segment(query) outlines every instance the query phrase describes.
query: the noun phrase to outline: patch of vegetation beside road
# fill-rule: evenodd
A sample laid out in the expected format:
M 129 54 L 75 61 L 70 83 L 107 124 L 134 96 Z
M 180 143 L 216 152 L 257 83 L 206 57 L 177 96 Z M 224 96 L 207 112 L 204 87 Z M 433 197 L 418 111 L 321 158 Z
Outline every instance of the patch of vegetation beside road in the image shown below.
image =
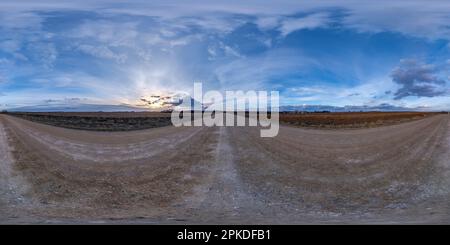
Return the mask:
M 60 127 L 85 130 L 104 131 L 126 131 L 162 127 L 171 125 L 170 114 L 160 113 L 150 114 L 152 113 L 104 113 L 100 112 L 96 113 L 60 113 L 56 112 L 54 113 L 8 113 L 8 114 L 28 120 L 32 121 Z
M 324 128 L 364 128 L 390 125 L 419 119 L 438 114 L 435 112 L 356 112 L 314 113 L 289 112 L 287 113 L 280 113 L 280 123 L 287 125 L 303 127 Z

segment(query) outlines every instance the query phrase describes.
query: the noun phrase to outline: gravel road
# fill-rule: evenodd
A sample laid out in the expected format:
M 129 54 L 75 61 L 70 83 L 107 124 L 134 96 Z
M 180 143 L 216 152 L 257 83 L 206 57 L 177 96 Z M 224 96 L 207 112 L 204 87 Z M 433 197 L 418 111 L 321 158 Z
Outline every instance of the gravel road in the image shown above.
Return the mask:
M 0 223 L 250 223 L 292 224 L 303 223 L 450 223 L 450 116 L 438 115 L 406 123 L 367 129 L 346 129 L 326 130 L 282 127 L 276 138 L 259 138 L 259 128 L 247 127 L 168 127 L 126 132 L 97 132 L 67 129 L 36 123 L 5 115 L 0 116 Z

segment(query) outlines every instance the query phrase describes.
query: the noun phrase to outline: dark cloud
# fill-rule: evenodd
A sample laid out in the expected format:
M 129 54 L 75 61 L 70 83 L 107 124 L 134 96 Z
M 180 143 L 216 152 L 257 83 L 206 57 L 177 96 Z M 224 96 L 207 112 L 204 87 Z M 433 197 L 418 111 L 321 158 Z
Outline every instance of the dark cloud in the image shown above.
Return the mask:
M 425 97 L 431 97 L 438 96 L 442 95 L 446 93 L 445 87 L 446 81 L 440 78 L 436 75 L 437 71 L 433 65 L 420 63 L 415 60 L 402 60 L 399 67 L 396 68 L 392 71 L 391 76 L 394 82 L 402 86 L 394 94 L 394 99 L 397 100 L 410 96 Z

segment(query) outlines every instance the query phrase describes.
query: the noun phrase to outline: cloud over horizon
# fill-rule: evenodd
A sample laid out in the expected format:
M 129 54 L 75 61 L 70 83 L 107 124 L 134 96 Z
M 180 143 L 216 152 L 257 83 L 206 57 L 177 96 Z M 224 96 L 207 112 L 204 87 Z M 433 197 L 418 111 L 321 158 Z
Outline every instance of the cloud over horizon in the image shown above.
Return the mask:
M 433 97 L 447 94 L 449 91 L 446 86 L 446 82 L 443 78 L 439 78 L 436 74 L 436 69 L 434 65 L 428 64 L 421 64 L 414 60 L 402 60 L 400 66 L 394 69 L 391 74 L 393 81 L 401 86 L 394 94 L 394 99 L 398 100 L 408 96 L 427 97 Z
M 63 101 L 67 98 L 82 98 L 89 103 L 136 105 L 153 94 L 182 93 L 191 92 L 193 81 L 203 81 L 205 89 L 280 90 L 283 105 L 317 104 L 339 106 L 372 106 L 385 103 L 409 107 L 426 106 L 437 109 L 450 108 L 449 98 L 450 22 L 450 1 L 364 1 L 347 0 L 339 1 L 245 1 L 145 1 L 141 0 L 125 1 L 94 0 L 66 1 L 47 0 L 37 1 L 26 0 L 18 2 L 7 0 L 0 3 L 0 94 L 0 104 L 14 106 L 41 104 L 46 100 Z

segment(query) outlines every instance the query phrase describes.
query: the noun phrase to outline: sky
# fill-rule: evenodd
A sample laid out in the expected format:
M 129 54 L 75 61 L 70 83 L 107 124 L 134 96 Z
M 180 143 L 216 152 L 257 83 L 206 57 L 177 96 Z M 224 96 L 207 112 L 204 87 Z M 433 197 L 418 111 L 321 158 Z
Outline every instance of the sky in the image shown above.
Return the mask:
M 194 82 L 202 82 L 205 90 L 273 90 L 280 91 L 280 105 L 376 106 L 385 105 L 432 110 L 450 110 L 450 1 L 401 1 L 369 1 L 353 0 L 331 1 L 301 1 L 227 0 L 207 1 L 81 0 L 77 1 L 51 0 L 0 0 L 0 110 L 25 106 L 61 104 L 88 104 L 148 106 L 148 101 L 157 96 L 167 97 L 192 92 Z

